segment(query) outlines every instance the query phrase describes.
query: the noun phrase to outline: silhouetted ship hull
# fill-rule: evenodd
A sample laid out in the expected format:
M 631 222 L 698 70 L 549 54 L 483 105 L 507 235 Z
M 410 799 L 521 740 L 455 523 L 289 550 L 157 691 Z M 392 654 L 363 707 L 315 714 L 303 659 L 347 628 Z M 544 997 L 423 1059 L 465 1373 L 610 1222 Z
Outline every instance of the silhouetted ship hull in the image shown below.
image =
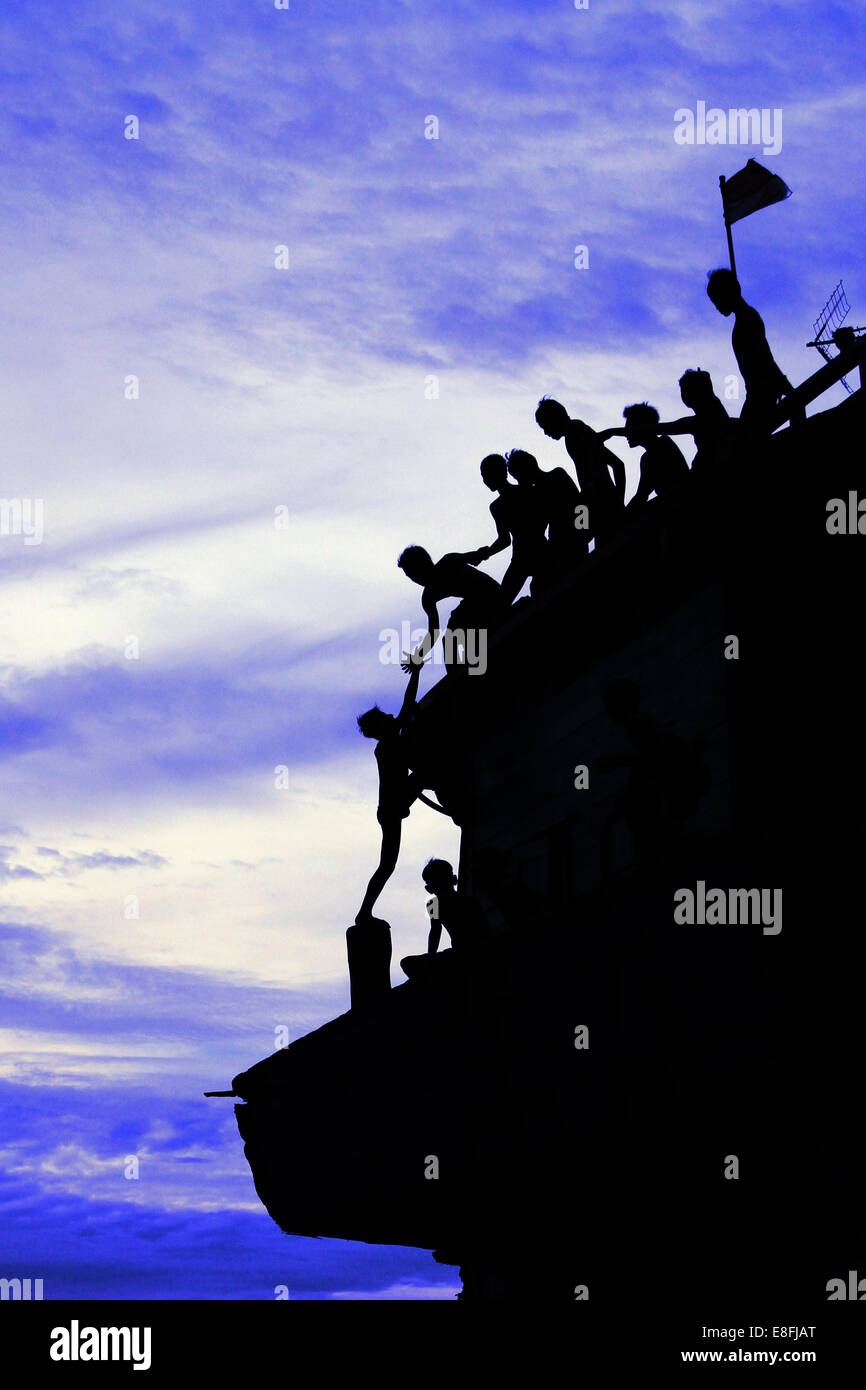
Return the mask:
M 828 502 L 862 486 L 863 391 L 795 431 L 786 431 L 669 501 L 660 502 L 542 601 L 519 605 L 493 644 L 486 676 L 450 675 L 428 693 L 417 722 L 463 807 L 460 882 L 489 906 L 498 934 L 478 958 L 445 951 L 425 980 L 410 981 L 275 1053 L 234 1080 L 238 1122 L 259 1196 L 286 1232 L 421 1247 L 462 1268 L 465 1298 L 576 1300 L 614 1309 L 750 1307 L 758 1319 L 778 1305 L 791 1323 L 824 1305 L 826 1280 L 861 1266 L 862 1143 L 848 1082 L 858 977 L 853 973 L 862 831 L 863 748 L 851 733 L 860 723 L 862 537 L 827 533 Z M 627 798 L 627 773 L 598 770 L 604 755 L 624 744 L 599 695 L 606 681 L 635 681 L 644 710 L 696 753 L 709 775 L 685 813 L 654 825 L 645 800 Z M 781 931 L 761 925 L 689 925 L 674 920 L 675 893 L 713 888 L 783 890 Z M 481 851 L 504 851 L 513 881 L 494 908 L 478 880 Z M 731 635 L 739 639 L 739 659 L 724 655 Z M 581 765 L 589 769 L 589 787 L 577 789 Z

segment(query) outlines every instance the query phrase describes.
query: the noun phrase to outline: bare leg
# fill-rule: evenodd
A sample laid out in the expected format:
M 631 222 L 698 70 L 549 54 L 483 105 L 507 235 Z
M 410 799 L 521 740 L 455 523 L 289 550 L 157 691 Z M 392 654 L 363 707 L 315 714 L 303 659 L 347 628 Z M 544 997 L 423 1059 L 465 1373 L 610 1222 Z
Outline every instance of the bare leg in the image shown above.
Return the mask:
M 502 595 L 508 605 L 512 604 L 529 576 L 528 566 L 521 560 L 512 559 L 501 582 Z
M 424 779 L 424 772 L 416 770 L 410 773 L 406 785 L 406 805 L 407 809 L 421 796 L 422 792 L 427 789 L 427 785 Z
M 372 910 L 380 894 L 396 868 L 401 843 L 402 819 L 389 819 L 382 826 L 382 842 L 379 863 L 370 880 L 361 906 L 356 917 L 356 923 L 371 920 Z

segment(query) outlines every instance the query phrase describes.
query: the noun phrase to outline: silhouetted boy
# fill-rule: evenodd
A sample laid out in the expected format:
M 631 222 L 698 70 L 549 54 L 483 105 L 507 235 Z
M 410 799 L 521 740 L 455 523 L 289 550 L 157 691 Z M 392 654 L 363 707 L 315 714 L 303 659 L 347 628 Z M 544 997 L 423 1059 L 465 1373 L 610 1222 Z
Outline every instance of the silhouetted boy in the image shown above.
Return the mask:
M 427 551 L 419 546 L 409 546 L 401 553 L 397 564 L 407 576 L 423 588 L 421 603 L 429 625 L 427 634 L 412 655 L 412 660 L 427 658 L 439 637 L 448 634 L 465 634 L 467 655 L 469 648 L 469 632 L 484 633 L 495 628 L 507 611 L 508 606 L 499 584 L 490 576 L 475 568 L 483 552 L 448 553 L 435 563 Z M 445 629 L 439 627 L 438 602 L 447 596 L 456 596 L 462 600 L 451 614 Z M 448 646 L 443 640 L 448 661 Z
M 489 489 L 497 493 L 489 509 L 497 528 L 496 542 L 477 551 L 479 559 L 484 560 L 512 546 L 512 557 L 501 583 L 502 595 L 509 604 L 513 602 L 526 580 L 542 572 L 547 561 L 548 544 L 545 538 L 545 520 L 534 498 L 508 480 L 507 463 L 502 455 L 494 454 L 484 457 L 480 468 L 482 479 Z
M 456 890 L 457 879 L 451 864 L 443 859 L 430 859 L 424 867 L 422 878 L 426 890 L 435 896 L 427 904 L 430 921 L 426 956 L 410 956 L 403 959 L 400 964 L 408 978 L 416 978 L 427 971 L 438 950 L 443 926 L 449 935 L 452 947 L 462 958 L 475 952 L 490 938 L 484 912 L 473 898 Z
M 643 447 L 639 485 L 635 495 L 629 504 L 629 510 L 639 511 L 645 506 L 654 491 L 659 498 L 688 481 L 689 471 L 685 458 L 674 441 L 659 433 L 659 418 L 657 410 L 645 402 L 624 408 L 623 414 L 625 421 L 625 435 L 629 447 Z M 603 431 L 603 437 L 614 431 Z
M 732 270 L 721 268 L 708 273 L 707 295 L 720 313 L 727 317 L 733 314 L 732 347 L 746 390 L 746 396 L 739 419 L 752 430 L 768 432 L 771 427 L 770 418 L 781 397 L 792 393 L 793 388 L 774 359 L 768 344 L 764 323 L 759 313 L 744 301 L 739 283 Z
M 702 474 L 725 452 L 732 439 L 732 422 L 721 400 L 716 396 L 709 373 L 699 369 L 689 369 L 681 376 L 679 383 L 682 402 L 694 414 L 671 422 L 659 423 L 659 433 L 666 435 L 690 434 L 694 438 L 696 450 L 691 467 L 692 473 Z
M 528 505 L 538 505 L 540 515 L 548 531 L 550 565 L 547 570 L 551 578 L 558 578 L 570 572 L 586 555 L 588 550 L 589 532 L 576 526 L 576 511 L 580 501 L 580 495 L 574 483 L 561 467 L 546 472 L 540 468 L 536 458 L 526 451 L 515 449 L 506 456 L 509 474 L 514 477 Z
M 589 508 L 589 533 L 597 543 L 615 532 L 622 518 L 626 481 L 625 467 L 621 459 L 604 445 L 603 439 L 586 422 L 570 418 L 564 406 L 556 400 L 544 398 L 539 402 L 535 415 L 536 422 L 549 438 L 563 440 L 574 465 L 580 492 L 580 501 Z
M 488 937 L 485 915 L 476 901 L 466 894 L 457 891 L 457 877 L 450 862 L 440 859 L 429 859 L 422 872 L 422 880 L 427 891 L 434 895 L 434 901 L 428 905 L 431 923 L 428 941 L 428 954 L 435 954 L 438 949 L 443 925 L 448 933 L 452 947 L 460 950 L 477 947 Z
M 382 831 L 382 839 L 379 863 L 369 882 L 364 898 L 356 918 L 357 925 L 372 921 L 372 910 L 382 890 L 394 871 L 399 857 L 402 831 L 402 820 L 408 817 L 412 805 L 424 788 L 420 777 L 408 770 L 406 730 L 414 715 L 422 663 L 414 661 L 409 668 L 410 672 L 403 703 L 397 716 L 390 715 L 375 706 L 357 718 L 358 728 L 365 737 L 377 739 L 375 753 L 379 774 L 379 794 L 377 818 Z

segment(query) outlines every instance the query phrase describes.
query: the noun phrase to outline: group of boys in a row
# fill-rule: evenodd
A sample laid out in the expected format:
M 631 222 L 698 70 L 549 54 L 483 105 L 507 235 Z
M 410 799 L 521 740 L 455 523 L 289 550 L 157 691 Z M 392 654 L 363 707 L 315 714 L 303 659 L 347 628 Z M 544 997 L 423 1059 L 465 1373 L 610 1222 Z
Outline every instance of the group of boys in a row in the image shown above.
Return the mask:
M 576 483 L 562 467 L 543 471 L 534 456 L 521 449 L 486 456 L 481 463 L 482 482 L 496 495 L 489 508 L 496 528 L 495 541 L 472 552 L 446 554 L 436 563 L 425 549 L 414 544 L 403 551 L 397 563 L 406 576 L 422 587 L 421 603 L 429 626 L 424 638 L 402 664 L 409 680 L 401 711 L 395 718 L 376 707 L 357 718 L 360 731 L 375 740 L 380 787 L 377 817 L 383 834 L 380 858 L 355 921 L 358 926 L 371 922 L 374 904 L 397 864 L 403 821 L 426 785 L 422 772 L 411 770 L 406 733 L 414 712 L 421 667 L 443 634 L 496 629 L 529 579 L 533 595 L 567 575 L 586 559 L 591 538 L 600 549 L 628 519 L 644 511 L 652 495 L 662 497 L 709 474 L 726 459 L 737 437 L 768 435 L 778 423 L 778 405 L 794 391 L 772 356 L 761 315 L 744 301 L 738 281 L 730 270 L 720 269 L 708 275 L 707 296 L 723 316 L 734 316 L 732 346 L 747 395 L 738 420 L 731 420 L 706 370 L 687 370 L 679 381 L 681 398 L 690 415 L 662 423 L 656 409 L 645 402 L 624 409 L 624 426 L 598 431 L 570 415 L 560 402 L 545 397 L 538 404 L 534 419 L 548 438 L 562 441 L 575 469 Z M 605 444 L 613 436 L 624 436 L 629 446 L 643 449 L 638 490 L 626 506 L 624 463 Z M 501 583 L 476 567 L 510 547 L 512 556 Z M 690 468 L 673 439 L 674 435 L 691 435 L 697 448 Z M 443 630 L 439 625 L 438 603 L 449 596 L 461 599 Z

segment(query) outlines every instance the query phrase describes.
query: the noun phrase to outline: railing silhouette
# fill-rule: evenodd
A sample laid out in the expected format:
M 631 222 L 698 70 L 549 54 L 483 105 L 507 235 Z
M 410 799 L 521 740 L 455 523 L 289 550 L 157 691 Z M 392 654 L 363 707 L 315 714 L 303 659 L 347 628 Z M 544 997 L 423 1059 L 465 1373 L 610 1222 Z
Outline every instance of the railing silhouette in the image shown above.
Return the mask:
M 779 403 L 771 419 L 772 430 L 776 430 L 794 417 L 813 401 L 857 367 L 860 371 L 860 391 L 864 386 L 863 365 L 866 360 L 866 335 L 862 335 L 841 350 L 838 356 L 820 368 L 797 387 L 792 394 Z

